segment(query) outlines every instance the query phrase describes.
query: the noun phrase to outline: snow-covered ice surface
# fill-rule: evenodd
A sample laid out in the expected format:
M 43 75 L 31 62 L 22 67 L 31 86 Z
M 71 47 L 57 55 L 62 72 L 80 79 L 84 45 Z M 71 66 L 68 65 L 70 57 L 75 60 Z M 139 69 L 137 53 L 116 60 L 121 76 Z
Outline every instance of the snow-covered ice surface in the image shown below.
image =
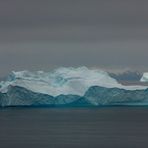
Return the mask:
M 93 70 L 89 70 L 89 69 L 85 67 L 80 67 L 82 68 L 61 68 L 57 69 L 52 72 L 45 72 L 41 71 L 33 72 L 25 71 L 15 72 L 13 71 L 9 76 L 7 81 L 3 82 L 1 82 L 1 87 L 0 91 L 3 92 L 7 92 L 8 88 L 9 85 L 16 86 L 18 86 L 26 88 L 34 92 L 37 92 L 47 94 L 54 96 L 57 96 L 61 94 L 68 95 L 66 94 L 80 95 L 84 95 L 87 89 L 91 86 L 97 85 L 107 87 L 113 87 L 117 85 L 119 85 L 113 78 L 109 77 L 107 73 L 103 71 Z
M 14 71 L 8 76 L 8 80 L 7 81 L 3 81 L 0 83 L 1 89 L 0 87 L 0 92 L 6 93 L 10 85 L 13 86 L 18 86 L 23 87 L 32 91 L 35 92 L 56 96 L 63 94 L 64 95 L 72 94 L 73 95 L 78 95 L 83 96 L 88 89 L 92 86 L 99 86 L 109 88 L 122 88 L 128 90 L 145 89 L 148 87 L 140 86 L 124 86 L 120 84 L 114 79 L 109 76 L 108 73 L 101 70 L 93 69 L 88 69 L 87 67 L 83 67 L 75 68 L 69 67 L 71 68 L 60 68 L 55 70 L 51 72 L 45 72 L 41 71 L 33 72 L 26 71 L 14 72 Z
M 105 104 L 109 105 L 110 104 L 130 104 L 130 101 L 134 102 L 134 101 L 138 104 L 148 104 L 147 98 L 148 92 L 147 86 L 125 86 L 117 82 L 114 78 L 110 77 L 108 73 L 104 71 L 96 69 L 88 69 L 87 67 L 83 67 L 75 68 L 72 67 L 68 68 L 59 68 L 53 71 L 49 72 L 45 72 L 41 71 L 33 72 L 25 71 L 15 72 L 13 71 L 8 77 L 6 81 L 0 82 L 0 106 L 23 105 L 34 105 L 32 104 L 38 105 L 42 104 L 43 105 L 65 104 L 72 103 L 79 104 L 83 106 L 85 104 L 99 105 Z

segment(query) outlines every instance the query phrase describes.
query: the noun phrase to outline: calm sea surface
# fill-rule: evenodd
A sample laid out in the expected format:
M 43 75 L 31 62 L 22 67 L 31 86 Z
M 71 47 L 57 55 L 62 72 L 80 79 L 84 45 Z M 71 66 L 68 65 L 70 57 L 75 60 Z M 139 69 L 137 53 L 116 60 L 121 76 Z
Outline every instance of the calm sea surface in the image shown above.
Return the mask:
M 6 108 L 0 109 L 0 148 L 39 148 L 91 148 L 148 148 L 148 107 L 105 107 L 103 108 Z

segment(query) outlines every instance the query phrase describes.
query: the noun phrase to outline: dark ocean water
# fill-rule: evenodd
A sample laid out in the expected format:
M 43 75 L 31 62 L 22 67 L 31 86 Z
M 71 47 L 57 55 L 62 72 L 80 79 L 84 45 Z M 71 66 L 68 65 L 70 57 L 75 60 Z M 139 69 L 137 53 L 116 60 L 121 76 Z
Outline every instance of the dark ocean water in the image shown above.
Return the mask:
M 28 108 L 14 107 L 12 108 L 6 108 L 0 109 L 0 148 L 39 148 L 90 148 L 148 148 L 148 107 L 114 107 L 92 108 Z

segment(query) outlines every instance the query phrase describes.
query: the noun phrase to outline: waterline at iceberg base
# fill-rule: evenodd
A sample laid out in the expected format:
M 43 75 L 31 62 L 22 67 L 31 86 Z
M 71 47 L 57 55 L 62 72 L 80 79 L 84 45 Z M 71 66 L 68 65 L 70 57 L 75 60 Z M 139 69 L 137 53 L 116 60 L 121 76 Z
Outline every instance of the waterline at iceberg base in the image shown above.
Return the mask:
M 125 86 L 119 83 L 105 72 L 101 70 L 93 69 L 89 69 L 86 67 L 80 67 L 78 68 L 60 68 L 55 70 L 51 72 L 45 72 L 41 71 L 33 72 L 26 71 L 16 72 L 12 72 L 8 77 L 6 81 L 0 82 L 0 106 L 49 106 L 74 106 L 72 107 L 79 106 L 92 106 L 115 105 L 148 105 L 148 86 Z

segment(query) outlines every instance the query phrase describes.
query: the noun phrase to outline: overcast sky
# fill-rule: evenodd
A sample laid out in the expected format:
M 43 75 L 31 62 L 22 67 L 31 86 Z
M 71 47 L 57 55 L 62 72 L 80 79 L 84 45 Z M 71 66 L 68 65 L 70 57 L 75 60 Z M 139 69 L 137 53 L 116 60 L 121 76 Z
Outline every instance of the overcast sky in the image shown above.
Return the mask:
M 142 71 L 148 70 L 148 66 L 147 62 L 148 56 L 148 0 L 0 0 L 0 76 L 3 76 L 7 74 L 12 70 L 22 70 L 26 69 L 31 70 L 48 70 L 55 67 L 66 66 L 83 66 L 93 67 L 120 68 L 124 68 L 128 67 L 132 69 L 136 69 Z

